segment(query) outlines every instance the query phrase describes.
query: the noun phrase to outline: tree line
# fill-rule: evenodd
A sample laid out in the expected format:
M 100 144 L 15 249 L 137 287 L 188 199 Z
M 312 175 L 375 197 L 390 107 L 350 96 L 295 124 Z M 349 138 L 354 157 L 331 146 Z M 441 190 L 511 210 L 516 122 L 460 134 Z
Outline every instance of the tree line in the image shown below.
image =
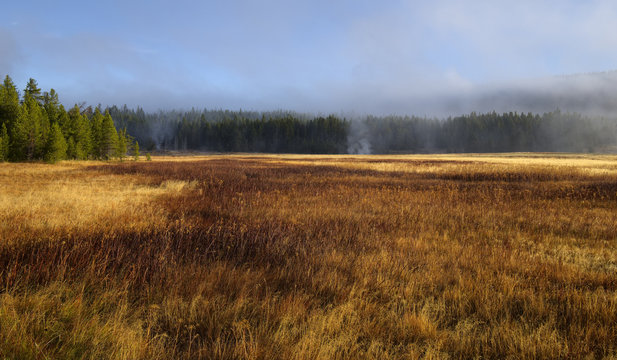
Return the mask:
M 8 74 L 0 87 L 0 161 L 25 161 L 42 160 L 53 162 L 65 159 L 101 159 L 122 158 L 126 155 L 128 148 L 134 148 L 131 138 L 125 130 L 117 130 L 109 111 L 102 113 L 100 107 L 81 109 L 77 104 L 67 111 L 59 102 L 57 94 L 53 88 L 48 92 L 42 92 L 35 80 L 31 78 L 28 82 L 22 96 Z
M 599 152 L 614 149 L 617 144 L 617 123 L 615 119 L 587 117 L 577 113 L 565 113 L 558 110 L 541 114 L 511 112 L 499 114 L 495 112 L 481 114 L 475 113 L 442 119 L 410 116 L 367 116 L 350 120 L 333 115 L 318 117 L 286 111 L 262 112 L 221 110 L 160 111 L 156 113 L 145 113 L 142 108 L 128 109 L 126 105 L 121 108 L 114 106 L 107 109 L 116 122 L 117 126 L 124 128 L 149 150 L 194 150 L 226 152 L 315 153 L 450 153 L 473 152 Z
M 313 116 L 284 111 L 263 112 L 247 111 L 213 110 L 163 111 L 156 113 L 145 113 L 142 108 L 128 109 L 126 105 L 121 108 L 114 106 L 107 108 L 119 127 L 124 127 L 147 150 L 194 150 L 224 152 L 306 153 L 345 153 L 347 149 L 347 139 L 350 121 L 334 116 Z
M 42 160 L 53 162 L 64 159 L 100 159 L 123 158 L 129 152 L 138 155 L 139 143 L 147 150 L 189 150 L 223 152 L 306 153 L 446 153 L 469 152 L 601 152 L 617 150 L 617 123 L 615 119 L 589 117 L 575 113 L 564 113 L 558 110 L 542 114 L 512 112 L 499 114 L 495 112 L 481 114 L 475 113 L 442 119 L 410 116 L 367 116 L 350 120 L 336 115 L 315 116 L 287 111 L 274 111 L 268 112 L 217 110 L 163 111 L 148 113 L 139 107 L 135 109 L 113 106 L 103 109 L 76 105 L 67 111 L 58 100 L 58 95 L 53 89 L 43 93 L 34 79 L 29 79 L 21 97 L 10 76 L 6 77 L 0 88 L 0 161 L 23 161 Z
M 368 117 L 363 122 L 365 133 L 373 153 L 385 153 L 408 152 L 414 153 L 511 152 L 595 152 L 614 151 L 617 144 L 617 123 L 615 119 L 587 117 L 577 113 L 564 113 L 557 110 L 541 114 L 509 112 L 501 114 L 494 112 L 482 114 L 475 113 L 444 119 L 429 119 L 425 118 L 392 116 L 386 117 Z

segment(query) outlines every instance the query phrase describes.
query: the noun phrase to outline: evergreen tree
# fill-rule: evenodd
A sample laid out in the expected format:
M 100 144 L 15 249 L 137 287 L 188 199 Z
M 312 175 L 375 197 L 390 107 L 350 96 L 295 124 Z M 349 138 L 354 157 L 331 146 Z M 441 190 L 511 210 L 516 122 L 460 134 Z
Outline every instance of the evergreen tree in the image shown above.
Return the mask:
M 116 146 L 115 157 L 121 159 L 121 160 L 126 156 L 127 150 L 127 144 L 130 142 L 126 133 L 126 129 L 117 132 L 117 142 Z
M 8 161 L 9 157 L 9 139 L 8 132 L 6 127 L 6 123 L 1 125 L 0 134 L 0 162 Z
M 47 114 L 44 109 L 42 105 L 37 105 L 36 114 L 38 118 L 39 126 L 39 131 L 37 139 L 37 147 L 35 155 L 36 158 L 40 159 L 44 158 L 45 153 L 47 144 L 49 139 L 49 134 L 51 129 L 51 125 Z
M 87 159 L 92 152 L 92 138 L 90 125 L 86 116 L 81 114 L 80 115 L 78 111 L 74 116 L 76 121 L 72 122 L 75 126 L 74 130 L 75 148 L 76 159 L 82 160 Z
M 58 123 L 54 123 L 51 127 L 51 129 L 47 147 L 44 159 L 49 162 L 54 163 L 61 160 L 66 159 L 67 144 L 65 140 L 61 130 Z
M 68 113 L 68 124 L 65 126 L 68 140 L 67 142 L 68 148 L 68 152 L 67 154 L 69 158 L 81 160 L 87 159 L 92 152 L 92 139 L 90 126 L 85 116 L 80 113 L 80 108 L 76 104 Z
M 134 160 L 137 161 L 139 160 L 140 153 L 139 148 L 139 144 L 136 140 L 134 147 Z
M 56 121 L 59 125 L 65 139 L 68 139 L 70 131 L 69 132 L 69 128 L 70 120 L 68 114 L 62 104 L 60 104 L 58 109 L 58 113 L 56 119 Z
M 101 132 L 102 132 L 103 116 L 100 111 L 100 108 L 96 108 L 93 115 L 90 123 L 91 127 L 92 153 L 93 157 L 99 159 L 103 158 L 103 152 Z
M 42 108 L 32 96 L 26 94 L 22 107 L 22 124 L 25 131 L 26 142 L 24 151 L 25 153 L 26 159 L 31 160 L 38 158 L 42 158 L 44 153 L 47 140 L 47 134 L 49 130 L 49 125 L 47 117 Z
M 42 104 L 44 98 L 41 93 L 41 89 L 38 86 L 37 81 L 32 78 L 30 78 L 28 82 L 24 91 L 24 99 L 28 96 L 32 97 L 35 100 L 40 104 Z
M 20 105 L 19 100 L 19 93 L 11 78 L 7 74 L 2 85 L 0 85 L 0 125 L 5 124 L 10 135 L 11 130 L 15 123 L 19 114 L 19 109 Z
M 58 95 L 53 88 L 48 92 L 43 93 L 43 105 L 48 118 L 51 124 L 57 121 L 59 114 L 60 109 L 59 108 L 60 104 L 59 103 Z
M 102 121 L 100 132 L 100 143 L 99 143 L 101 154 L 101 158 L 107 160 L 117 154 L 118 136 L 117 132 L 113 123 L 113 121 L 108 111 L 106 111 Z M 126 152 L 126 147 L 123 151 Z
M 67 139 L 66 141 L 67 145 L 67 159 L 76 159 L 76 148 L 74 139 L 72 136 Z
M 10 133 L 9 154 L 9 159 L 12 161 L 23 161 L 27 159 L 27 152 L 29 141 L 29 121 L 27 112 L 24 105 L 23 105 L 18 108 L 18 115 L 13 125 Z

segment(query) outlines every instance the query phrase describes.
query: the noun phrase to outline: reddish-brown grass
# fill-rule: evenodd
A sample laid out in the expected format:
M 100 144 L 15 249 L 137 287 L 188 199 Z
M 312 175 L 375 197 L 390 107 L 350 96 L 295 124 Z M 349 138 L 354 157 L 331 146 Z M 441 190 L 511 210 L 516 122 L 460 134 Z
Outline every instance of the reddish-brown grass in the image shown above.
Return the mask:
M 20 172 L 30 174 L 32 198 L 55 189 L 70 197 L 72 186 L 85 192 L 108 186 L 109 196 L 124 194 L 119 203 L 109 202 L 96 208 L 84 203 L 87 210 L 76 214 L 58 208 L 59 200 L 40 204 L 34 210 L 14 199 L 15 206 L 0 206 L 5 240 L 0 245 L 0 355 L 9 358 L 222 358 L 254 359 L 419 358 L 599 358 L 616 356 L 617 330 L 617 165 L 612 157 L 551 159 L 499 157 L 384 157 L 214 156 L 201 159 L 107 164 L 61 164 L 70 169 L 30 164 L 0 165 L 2 195 L 19 197 Z M 47 216 L 44 226 L 37 222 L 37 216 Z M 85 186 L 98 178 L 97 188 Z M 63 180 L 71 186 L 57 187 Z

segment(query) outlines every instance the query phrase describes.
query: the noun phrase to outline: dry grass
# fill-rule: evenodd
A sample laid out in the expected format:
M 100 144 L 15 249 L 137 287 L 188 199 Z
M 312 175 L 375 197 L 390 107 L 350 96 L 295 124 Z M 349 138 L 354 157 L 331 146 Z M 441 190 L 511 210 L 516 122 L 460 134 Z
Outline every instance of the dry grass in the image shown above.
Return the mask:
M 43 235 L 47 232 L 83 232 L 92 229 L 111 231 L 118 228 L 144 229 L 165 223 L 165 215 L 161 209 L 146 206 L 158 197 L 165 194 L 175 194 L 192 186 L 185 181 L 170 180 L 154 186 L 142 177 L 135 175 L 109 175 L 95 169 L 101 165 L 94 162 L 64 162 L 59 165 L 35 164 L 0 164 L 0 186 L 1 190 L 0 205 L 0 237 L 6 242 L 13 238 L 23 238 L 25 234 L 32 232 Z
M 550 358 L 615 358 L 617 340 L 617 161 L 614 157 L 516 154 L 479 156 L 219 156 L 98 165 L 77 163 L 0 165 L 2 235 L 8 239 L 0 247 L 0 358 L 194 358 L 281 359 Z

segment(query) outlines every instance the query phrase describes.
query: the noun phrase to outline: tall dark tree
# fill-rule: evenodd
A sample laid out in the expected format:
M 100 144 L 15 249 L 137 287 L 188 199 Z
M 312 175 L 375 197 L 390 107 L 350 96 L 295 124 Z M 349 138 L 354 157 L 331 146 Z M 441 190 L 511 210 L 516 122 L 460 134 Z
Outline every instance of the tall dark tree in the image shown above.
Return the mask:
M 58 123 L 53 123 L 51 126 L 50 136 L 49 137 L 44 159 L 48 162 L 53 163 L 62 160 L 66 158 L 67 144 Z
M 128 136 L 126 132 L 126 129 L 121 129 L 123 130 L 117 131 L 117 138 L 116 149 L 114 154 L 114 158 L 115 157 L 122 160 L 126 155 L 128 146 L 129 140 Z
M 92 138 L 92 153 L 93 157 L 99 159 L 103 157 L 104 150 L 102 144 L 102 136 L 103 116 L 100 110 L 100 108 L 96 108 L 90 121 L 91 130 Z
M 92 152 L 92 138 L 90 126 L 86 117 L 80 113 L 80 108 L 76 105 L 68 112 L 68 133 L 69 143 L 68 157 L 71 158 L 80 160 L 87 159 Z
M 19 93 L 11 78 L 7 74 L 2 85 L 0 85 L 0 125 L 5 124 L 9 133 L 14 125 L 19 115 L 20 108 L 19 97 Z
M 37 158 L 42 158 L 46 144 L 49 127 L 47 119 L 42 108 L 32 96 L 26 95 L 24 99 L 15 129 L 15 134 L 13 134 L 18 149 L 16 149 L 18 158 L 24 158 L 28 160 L 33 160 Z
M 30 143 L 30 129 L 31 125 L 28 112 L 23 104 L 19 109 L 17 118 L 11 128 L 9 148 L 9 159 L 12 161 L 23 161 L 28 159 L 28 147 Z
M 43 97 L 43 105 L 51 125 L 52 124 L 57 121 L 59 114 L 59 109 L 60 105 L 58 95 L 53 88 L 48 92 L 44 92 Z
M 30 96 L 40 104 L 42 104 L 44 99 L 44 97 L 41 92 L 41 90 L 38 86 L 38 83 L 32 78 L 30 78 L 28 82 L 24 91 L 24 97 Z
M 136 141 L 133 148 L 133 156 L 135 161 L 138 161 L 140 156 L 139 143 Z
M 6 124 L 3 123 L 0 128 L 0 162 L 4 162 L 9 160 L 9 137 L 7 129 Z
M 60 104 L 58 108 L 57 117 L 56 116 L 56 121 L 59 125 L 66 140 L 67 139 L 68 139 L 70 132 L 71 134 L 70 127 L 70 119 L 67 112 L 62 104 Z
M 101 158 L 106 160 L 114 157 L 117 153 L 118 138 L 118 134 L 114 125 L 113 120 L 111 116 L 108 111 L 106 111 L 102 121 L 100 133 L 99 145 L 101 153 Z

